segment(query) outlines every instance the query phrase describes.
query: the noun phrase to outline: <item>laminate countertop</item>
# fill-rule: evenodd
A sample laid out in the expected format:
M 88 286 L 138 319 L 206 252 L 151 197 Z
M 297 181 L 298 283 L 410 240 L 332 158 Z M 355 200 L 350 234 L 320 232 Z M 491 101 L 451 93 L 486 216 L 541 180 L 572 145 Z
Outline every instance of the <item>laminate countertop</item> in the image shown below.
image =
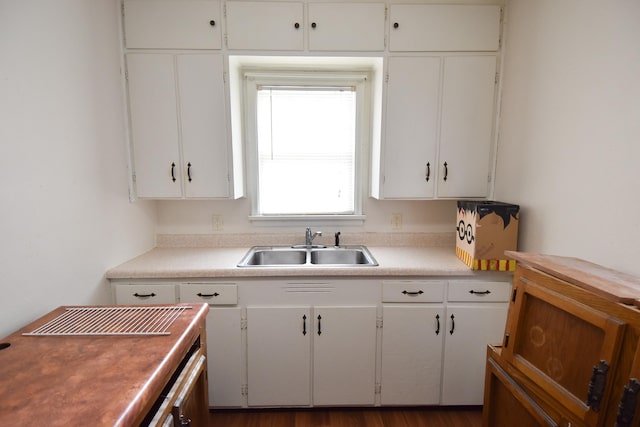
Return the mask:
M 284 277 L 288 276 L 307 277 L 321 276 L 326 277 L 410 277 L 433 276 L 478 276 L 486 273 L 473 271 L 456 256 L 455 246 L 428 246 L 424 247 L 406 246 L 367 246 L 378 262 L 379 266 L 337 267 L 310 266 L 300 267 L 237 267 L 238 263 L 251 247 L 190 248 L 186 247 L 158 247 L 107 271 L 106 275 L 107 279 L 148 279 L 246 277 Z
M 11 345 L 0 350 L 0 425 L 41 426 L 134 426 L 139 424 L 152 407 L 164 387 L 200 332 L 208 310 L 208 304 L 188 304 L 191 308 L 185 310 L 168 329 L 169 335 L 141 336 L 23 336 L 65 312 L 66 307 L 60 307 L 0 341 Z

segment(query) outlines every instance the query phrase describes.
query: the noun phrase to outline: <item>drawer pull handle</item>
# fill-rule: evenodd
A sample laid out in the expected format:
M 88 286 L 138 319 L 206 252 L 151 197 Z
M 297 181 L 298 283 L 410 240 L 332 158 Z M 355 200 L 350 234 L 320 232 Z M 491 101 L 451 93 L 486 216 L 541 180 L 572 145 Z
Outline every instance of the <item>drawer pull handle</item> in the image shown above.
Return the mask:
M 487 295 L 491 293 L 491 291 L 490 290 L 480 291 L 470 290 L 469 293 L 474 295 L 478 295 L 482 296 L 483 295 Z
M 196 295 L 202 298 L 208 298 L 215 297 L 219 296 L 219 293 L 215 292 L 212 294 L 207 294 L 199 293 Z
M 435 334 L 438 335 L 439 335 L 440 329 L 440 317 L 438 313 L 435 318 L 436 318 L 436 329 Z
M 450 334 L 452 335 L 454 333 L 455 327 L 455 318 L 453 314 L 450 316 L 451 320 L 451 325 Z
M 631 378 L 628 384 L 623 387 L 623 393 L 618 409 L 616 424 L 617 427 L 629 427 L 635 414 L 635 410 L 637 402 L 638 393 L 640 392 L 640 383 L 636 378 Z
M 448 163 L 445 161 L 443 165 L 444 167 L 444 177 L 443 179 L 446 183 L 448 176 Z
M 428 182 L 430 178 L 430 163 L 429 161 L 426 165 L 426 173 L 425 178 L 426 182 Z
M 402 293 L 409 296 L 416 296 L 420 295 L 424 293 L 422 290 L 416 291 L 410 291 L 404 290 Z
M 175 162 L 172 162 L 171 167 L 171 173 L 172 181 L 174 182 L 176 181 L 175 174 L 175 166 L 176 168 Z
M 191 171 L 191 166 L 192 166 L 190 162 L 189 162 L 187 166 L 188 166 L 187 170 L 188 180 L 190 182 L 192 182 Z
M 593 367 L 592 376 L 588 388 L 587 405 L 595 412 L 599 411 L 602 400 L 607 379 L 607 374 L 609 369 L 609 365 L 605 360 L 601 360 L 597 365 Z
M 156 295 L 155 293 L 145 294 L 140 294 L 136 292 L 133 295 L 138 298 L 144 298 L 155 297 Z
M 322 331 L 321 330 L 321 315 L 318 315 L 317 317 L 318 323 L 318 327 L 317 334 L 320 335 L 321 335 Z

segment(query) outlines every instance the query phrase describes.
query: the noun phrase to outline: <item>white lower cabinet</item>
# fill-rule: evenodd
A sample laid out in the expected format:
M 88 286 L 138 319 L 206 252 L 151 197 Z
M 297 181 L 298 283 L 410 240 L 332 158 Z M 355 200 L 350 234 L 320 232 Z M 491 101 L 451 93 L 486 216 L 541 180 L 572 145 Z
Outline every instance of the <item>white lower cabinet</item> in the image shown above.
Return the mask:
M 500 277 L 496 281 L 473 279 L 380 280 L 372 279 L 299 280 L 261 279 L 238 279 L 232 283 L 220 281 L 184 282 L 131 280 L 116 280 L 112 284 L 116 304 L 207 302 L 210 306 L 207 323 L 209 406 L 222 408 L 261 407 L 439 405 L 482 405 L 486 344 L 502 342 L 511 285 Z
M 376 306 L 323 307 L 319 306 L 283 307 L 247 307 L 247 348 L 248 406 L 362 405 L 374 405 L 375 399 Z
M 440 402 L 440 385 L 444 322 L 444 304 L 383 304 L 381 388 L 381 405 L 434 405 Z
M 195 302 L 205 302 L 210 304 L 206 322 L 208 383 L 209 405 L 213 407 L 239 407 L 243 405 L 242 386 L 242 361 L 241 308 L 236 306 L 237 302 L 237 285 L 229 283 L 182 283 L 179 287 L 180 301 L 184 303 Z
M 501 342 L 508 308 L 509 282 L 492 282 L 475 280 L 457 281 L 391 281 L 383 283 L 383 316 L 381 382 L 381 405 L 479 405 L 483 404 L 484 360 L 487 344 Z M 446 300 L 443 294 L 446 287 Z
M 443 379 L 441 405 L 483 405 L 486 348 L 488 344 L 502 343 L 507 314 L 510 289 L 508 282 L 458 281 L 450 281 L 448 285 L 448 298 L 446 317 L 445 344 L 443 366 Z

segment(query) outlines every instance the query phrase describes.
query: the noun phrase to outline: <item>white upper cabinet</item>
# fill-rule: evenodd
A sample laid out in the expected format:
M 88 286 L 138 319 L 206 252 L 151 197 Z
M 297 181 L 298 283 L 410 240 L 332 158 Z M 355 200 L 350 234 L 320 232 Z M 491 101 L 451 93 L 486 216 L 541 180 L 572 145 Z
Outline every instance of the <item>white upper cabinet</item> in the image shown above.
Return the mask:
M 384 119 L 385 132 L 379 156 L 374 156 L 374 168 L 381 170 L 380 175 L 372 178 L 381 180 L 372 185 L 374 197 L 385 199 L 459 198 L 464 197 L 483 198 L 488 196 L 494 119 L 496 62 L 496 55 L 468 55 L 446 56 L 439 57 L 417 56 L 388 58 L 388 80 L 386 88 L 386 109 Z
M 220 0 L 124 0 L 124 26 L 126 46 L 129 49 L 145 48 L 150 49 L 221 49 L 221 15 Z
M 303 4 L 296 2 L 257 2 L 231 1 L 226 3 L 226 19 L 227 45 L 228 49 L 263 50 L 302 50 L 304 46 L 304 25 Z
M 441 61 L 440 57 L 389 57 L 388 62 L 388 73 L 386 115 L 386 129 L 383 147 L 384 164 L 382 168 L 383 183 L 381 184 L 384 198 L 430 198 L 434 196 L 435 183 L 436 159 Z
M 460 5 L 405 4 L 390 6 L 390 34 L 389 51 L 496 51 L 499 47 L 501 10 L 499 5 Z
M 308 3 L 308 15 L 309 19 L 307 23 L 309 44 L 309 50 L 322 51 L 383 51 L 385 47 L 384 29 L 385 21 L 385 3 Z
M 141 198 L 225 198 L 230 196 L 229 159 L 229 150 L 226 125 L 222 54 L 157 54 L 131 53 L 126 55 L 128 80 L 131 139 L 134 165 L 136 193 Z
M 487 197 L 489 189 L 490 162 L 494 120 L 494 99 L 496 72 L 496 56 L 462 56 L 446 57 L 444 63 L 438 172 L 437 193 L 438 197 Z

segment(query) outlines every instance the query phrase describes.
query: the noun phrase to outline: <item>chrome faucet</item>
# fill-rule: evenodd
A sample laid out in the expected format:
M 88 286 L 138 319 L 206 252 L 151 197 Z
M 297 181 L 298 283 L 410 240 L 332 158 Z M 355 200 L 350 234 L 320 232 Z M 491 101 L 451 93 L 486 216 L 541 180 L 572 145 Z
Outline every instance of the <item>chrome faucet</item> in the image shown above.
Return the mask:
M 312 232 L 310 227 L 306 227 L 305 240 L 305 244 L 308 248 L 312 246 L 313 239 L 317 236 L 322 236 L 322 232 L 320 231 Z

